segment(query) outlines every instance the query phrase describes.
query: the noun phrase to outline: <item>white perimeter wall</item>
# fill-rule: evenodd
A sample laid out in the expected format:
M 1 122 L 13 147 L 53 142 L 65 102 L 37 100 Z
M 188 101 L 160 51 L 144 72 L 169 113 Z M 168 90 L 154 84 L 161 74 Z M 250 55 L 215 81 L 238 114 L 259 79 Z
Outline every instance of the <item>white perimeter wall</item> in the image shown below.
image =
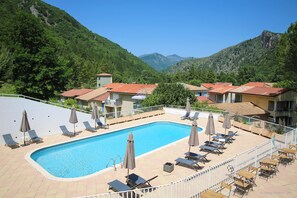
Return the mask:
M 43 137 L 48 135 L 57 134 L 63 134 L 59 126 L 64 125 L 68 128 L 69 131 L 73 131 L 73 124 L 69 123 L 70 109 L 66 109 L 22 98 L 6 97 L 0 97 L 0 144 L 5 144 L 2 135 L 5 134 L 10 133 L 16 142 L 22 142 L 23 133 L 19 131 L 22 118 L 22 113 L 26 109 L 31 129 L 35 130 L 38 136 Z M 77 112 L 78 122 L 76 125 L 76 131 L 84 130 L 85 128 L 83 124 L 84 121 L 88 121 L 94 127 L 94 120 L 91 119 L 91 115 L 85 113 Z

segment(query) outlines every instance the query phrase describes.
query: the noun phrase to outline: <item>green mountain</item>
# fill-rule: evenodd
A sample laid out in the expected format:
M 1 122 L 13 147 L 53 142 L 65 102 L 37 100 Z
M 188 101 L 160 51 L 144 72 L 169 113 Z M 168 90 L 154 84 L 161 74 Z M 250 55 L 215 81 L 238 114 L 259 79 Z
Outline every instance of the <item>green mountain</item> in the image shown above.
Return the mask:
M 175 54 L 173 55 L 165 56 L 158 53 L 151 53 L 153 54 L 148 54 L 140 56 L 138 57 L 141 59 L 146 63 L 152 67 L 156 70 L 159 71 L 167 69 L 168 67 L 177 63 L 184 60 L 188 59 L 190 58 L 181 57 Z
M 95 74 L 103 72 L 112 73 L 114 81 L 121 82 L 132 82 L 149 83 L 156 82 L 157 72 L 138 58 L 120 46 L 97 34 L 93 33 L 83 26 L 67 13 L 40 0 L 0 0 L 0 89 L 4 82 L 14 85 L 18 93 L 32 96 L 40 98 L 47 98 L 53 96 L 55 92 L 75 87 L 90 87 L 95 86 Z
M 191 59 L 180 62 L 167 69 L 167 72 L 174 73 L 187 70 L 191 67 L 200 67 L 207 68 L 211 69 L 217 73 L 223 72 L 228 73 L 233 72 L 237 72 L 240 67 L 247 66 L 251 66 L 266 69 L 268 69 L 277 65 L 277 59 L 276 55 L 278 46 L 279 46 L 280 34 L 274 33 L 268 31 L 264 31 L 261 35 L 257 37 L 240 43 L 234 46 L 229 47 L 218 52 L 208 57 Z

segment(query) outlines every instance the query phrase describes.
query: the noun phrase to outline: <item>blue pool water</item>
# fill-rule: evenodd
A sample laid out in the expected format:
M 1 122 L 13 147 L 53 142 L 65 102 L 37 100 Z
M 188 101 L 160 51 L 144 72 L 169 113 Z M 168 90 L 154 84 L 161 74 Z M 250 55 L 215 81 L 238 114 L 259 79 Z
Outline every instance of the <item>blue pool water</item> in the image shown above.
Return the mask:
M 130 132 L 132 132 L 134 137 L 135 152 L 135 156 L 138 156 L 183 138 L 189 136 L 191 127 L 186 125 L 168 122 L 155 122 L 153 123 L 147 124 L 118 131 L 85 139 L 75 141 L 54 146 L 45 148 L 38 150 L 31 154 L 31 158 L 39 164 L 44 169 L 49 173 L 54 176 L 62 178 L 75 178 L 85 176 L 97 172 L 106 168 L 106 166 L 111 158 L 116 159 L 116 163 L 120 163 L 120 158 L 123 160 L 125 153 L 127 139 Z M 203 131 L 199 127 L 198 132 Z M 110 166 L 112 166 L 112 162 L 110 162 Z

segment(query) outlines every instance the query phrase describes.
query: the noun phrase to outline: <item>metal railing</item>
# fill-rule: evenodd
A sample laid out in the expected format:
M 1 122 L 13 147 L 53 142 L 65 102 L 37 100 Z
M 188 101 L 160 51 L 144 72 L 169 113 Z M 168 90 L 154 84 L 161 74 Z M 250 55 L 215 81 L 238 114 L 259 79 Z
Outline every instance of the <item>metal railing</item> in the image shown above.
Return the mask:
M 191 107 L 191 111 L 196 111 L 207 112 L 220 113 L 222 114 L 226 112 L 226 111 L 218 109 L 206 108 L 201 108 Z M 165 107 L 172 108 L 181 109 L 185 109 L 185 106 L 169 105 L 168 105 Z
M 164 198 L 193 197 L 200 197 L 201 193 L 206 190 L 211 188 L 215 190 L 220 189 L 220 183 L 224 181 L 224 182 L 233 183 L 233 177 L 238 170 L 245 168 L 251 165 L 257 167 L 262 159 L 266 157 L 270 157 L 274 153 L 280 148 L 286 146 L 279 142 L 275 142 L 268 140 L 253 148 L 241 153 L 222 162 L 216 165 L 210 167 L 202 171 L 177 181 L 170 184 L 140 189 L 122 192 L 113 192 L 95 195 L 87 196 L 85 197 L 107 198 L 130 197 L 134 197 L 138 195 L 145 197 L 160 197 Z M 291 132 L 294 133 L 295 140 L 297 131 L 295 130 Z

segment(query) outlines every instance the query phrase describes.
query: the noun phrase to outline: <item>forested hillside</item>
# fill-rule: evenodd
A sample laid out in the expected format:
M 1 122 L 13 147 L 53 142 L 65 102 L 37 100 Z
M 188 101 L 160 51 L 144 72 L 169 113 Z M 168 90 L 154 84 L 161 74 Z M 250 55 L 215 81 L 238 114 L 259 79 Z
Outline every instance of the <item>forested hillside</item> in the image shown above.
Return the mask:
M 183 71 L 193 66 L 196 67 L 202 67 L 212 69 L 215 73 L 226 72 L 226 73 L 233 72 L 237 72 L 241 67 L 246 66 L 252 66 L 258 68 L 262 70 L 274 68 L 277 64 L 277 57 L 276 55 L 279 44 L 280 34 L 273 33 L 268 31 L 264 31 L 261 35 L 253 39 L 251 39 L 225 49 L 208 57 L 203 58 L 191 59 L 180 62 L 168 69 L 169 72 L 175 73 L 179 71 Z
M 69 88 L 78 87 L 91 87 L 95 85 L 95 74 L 102 72 L 112 73 L 114 81 L 123 82 L 132 82 L 151 83 L 157 81 L 157 72 L 139 59 L 118 45 L 105 38 L 91 32 L 69 15 L 63 11 L 47 4 L 40 0 L 0 0 L 0 86 L 12 85 L 17 91 L 15 92 L 41 98 L 47 98 L 52 97 L 55 93 Z

